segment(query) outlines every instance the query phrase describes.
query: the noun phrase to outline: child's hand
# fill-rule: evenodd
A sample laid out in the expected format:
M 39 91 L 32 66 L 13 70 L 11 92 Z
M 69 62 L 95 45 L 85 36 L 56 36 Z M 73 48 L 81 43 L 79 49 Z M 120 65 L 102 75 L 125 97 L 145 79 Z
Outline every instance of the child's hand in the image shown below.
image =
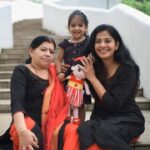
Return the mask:
M 70 67 L 70 65 L 68 64 L 62 64 L 61 70 L 64 74 Z
M 67 80 L 68 80 L 72 77 L 70 75 L 65 78 Z
M 61 72 L 57 74 L 57 76 L 59 80 L 59 81 L 63 82 L 65 79 L 65 74 L 62 72 Z

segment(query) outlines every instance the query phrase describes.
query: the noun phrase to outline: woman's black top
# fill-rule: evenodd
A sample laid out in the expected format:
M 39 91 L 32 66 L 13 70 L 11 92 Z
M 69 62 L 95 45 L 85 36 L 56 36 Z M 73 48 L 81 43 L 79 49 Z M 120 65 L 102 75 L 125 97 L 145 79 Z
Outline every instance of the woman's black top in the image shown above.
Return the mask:
M 43 100 L 44 93 L 48 85 L 48 80 L 45 80 L 39 77 L 30 71 L 27 67 L 23 65 L 18 65 L 14 70 L 11 80 L 11 109 L 12 115 L 17 112 L 22 111 L 20 112 L 24 112 L 25 115 L 29 116 L 40 125 L 41 125 L 41 112 Z
M 13 116 L 16 112 L 22 111 L 26 116 L 30 116 L 36 123 L 36 124 L 32 130 L 33 133 L 37 136 L 39 144 L 40 149 L 42 149 L 42 133 L 40 128 L 41 126 L 41 112 L 44 94 L 45 91 L 48 86 L 48 80 L 46 80 L 42 79 L 33 73 L 24 65 L 18 65 L 14 70 L 11 80 L 11 111 Z M 10 141 L 10 136 L 9 134 L 10 128 L 8 128 L 5 133 L 1 136 L 0 137 L 0 149 L 5 150 L 9 150 L 13 149 L 13 145 L 11 139 Z
M 103 148 L 107 148 L 113 150 L 129 150 L 129 144 L 132 139 L 138 136 L 144 132 L 144 124 L 145 120 L 140 110 L 135 101 L 135 94 L 134 89 L 136 82 L 136 71 L 134 67 L 126 65 L 121 65 L 116 72 L 110 79 L 105 79 L 101 82 L 107 91 L 103 96 L 101 100 L 91 86 L 92 93 L 94 97 L 95 101 L 94 108 L 90 120 L 80 125 L 78 130 L 79 134 L 80 142 L 82 150 L 86 148 L 91 144 L 96 143 Z

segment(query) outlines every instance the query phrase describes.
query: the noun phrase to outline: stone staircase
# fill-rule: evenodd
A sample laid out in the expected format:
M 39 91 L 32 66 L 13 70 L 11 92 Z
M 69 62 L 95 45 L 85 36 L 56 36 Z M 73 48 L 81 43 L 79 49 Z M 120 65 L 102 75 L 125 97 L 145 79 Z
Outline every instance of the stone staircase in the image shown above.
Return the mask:
M 35 19 L 31 20 L 25 20 L 18 22 L 13 25 L 14 41 L 14 47 L 10 49 L 2 49 L 2 51 L 0 55 L 0 113 L 5 112 L 10 112 L 10 88 L 9 90 L 10 85 L 10 81 L 13 69 L 18 64 L 23 64 L 28 57 L 28 48 L 31 42 L 36 36 L 43 35 L 47 35 L 53 37 L 57 43 L 65 37 L 63 37 L 54 35 L 54 34 L 46 30 L 42 29 L 42 20 L 40 19 Z
M 2 49 L 2 53 L 0 55 L 0 119 L 4 120 L 0 123 L 0 135 L 1 135 L 9 124 L 11 120 L 10 109 L 10 81 L 12 73 L 13 70 L 16 65 L 24 63 L 27 57 L 28 57 L 28 53 L 27 48 L 28 50 L 29 45 L 33 38 L 39 35 L 49 35 L 53 37 L 57 43 L 65 37 L 58 36 L 46 30 L 42 30 L 42 20 L 40 19 L 35 19 L 33 20 L 24 20 L 20 22 L 14 24 L 13 28 L 14 36 L 14 47 L 11 49 Z M 146 129 L 145 133 L 144 133 L 136 144 L 132 145 L 132 150 L 150 150 L 150 100 L 145 99 L 143 96 L 143 90 L 139 88 L 136 99 L 137 103 L 142 110 L 146 120 Z M 87 119 L 88 119 L 93 106 L 92 104 L 86 106 L 86 110 Z

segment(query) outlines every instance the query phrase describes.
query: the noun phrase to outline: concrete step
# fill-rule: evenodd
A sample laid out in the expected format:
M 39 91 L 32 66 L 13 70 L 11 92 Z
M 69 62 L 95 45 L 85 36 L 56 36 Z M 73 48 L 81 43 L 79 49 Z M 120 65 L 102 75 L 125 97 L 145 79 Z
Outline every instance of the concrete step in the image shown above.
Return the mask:
M 1 120 L 0 127 L 0 136 L 8 129 L 12 120 L 11 114 L 9 113 L 0 113 L 0 117 L 2 121 Z
M 1 100 L 2 99 L 10 99 L 10 89 L 6 88 L 2 89 L 0 89 L 0 102 Z
M 7 58 L 2 58 L 4 59 L 0 59 L 0 64 L 15 64 L 13 63 L 19 64 L 23 64 L 24 63 L 26 59 L 18 58 L 14 59 L 10 58 L 5 59 Z
M 149 126 L 150 122 L 150 110 L 144 111 L 146 110 L 142 111 L 143 114 L 145 118 L 145 131 L 141 136 L 137 143 L 131 145 L 131 150 L 150 150 L 150 124 Z M 0 117 L 2 121 L 3 120 L 2 122 L 1 120 L 0 131 L 0 136 L 8 129 L 12 120 L 11 114 L 9 113 L 0 113 Z M 90 117 L 91 113 L 90 111 L 86 111 L 86 119 L 87 121 Z
M 10 100 L 6 99 L 8 100 L 4 99 L 6 100 L 3 100 L 1 98 L 0 103 L 0 113 L 10 113 Z
M 14 71 L 0 71 L 0 79 L 10 79 L 13 72 Z
M 9 88 L 10 88 L 10 79 L 0 79 L 0 89 Z
M 28 51 L 25 47 L 24 50 L 21 46 L 21 48 L 17 47 L 19 48 L 16 47 L 15 48 L 9 49 L 3 49 L 1 55 L 8 54 L 28 54 Z
M 141 110 L 150 110 L 150 100 L 143 97 L 136 97 L 136 101 Z
M 14 70 L 15 66 L 19 65 L 17 64 L 0 64 L 0 72 L 1 72 L 5 73 L 3 72 L 8 71 L 9 72 Z
M 145 118 L 145 131 L 141 136 L 139 140 L 138 139 L 137 143 L 131 145 L 132 149 L 133 150 L 150 150 L 150 109 L 148 110 L 142 110 L 142 112 Z
M 24 59 L 28 57 L 28 54 L 21 54 L 15 53 L 17 54 L 6 54 L 0 55 L 0 59 Z
M 138 97 L 139 101 L 138 103 L 140 108 L 143 109 L 150 109 L 150 105 L 149 104 L 150 100 L 148 100 L 142 97 Z M 0 89 L 0 100 L 1 99 L 10 99 L 10 93 L 8 92 L 10 92 L 9 88 L 4 88 L 6 89 Z M 87 104 L 87 110 L 92 110 L 93 106 L 93 104 L 89 104 L 88 106 Z M 3 94 L 3 91 L 1 91 L 2 90 L 5 90 Z M 10 79 L 9 77 L 8 79 Z
M 136 97 L 136 99 L 135 99 L 137 104 L 140 108 L 142 110 L 150 110 L 150 100 L 143 97 Z M 85 105 L 86 110 L 88 111 L 92 111 L 94 105 L 94 101 L 92 98 L 92 104 L 89 104 Z
M 9 89 L 3 89 L 4 90 L 1 95 L 1 91 L 0 93 L 0 112 L 9 112 L 10 110 L 10 105 L 9 107 L 10 99 L 10 93 Z M 137 103 L 141 110 L 150 110 L 150 100 L 148 100 L 142 97 L 141 98 L 139 97 L 136 98 Z M 92 111 L 93 107 L 93 104 L 88 105 L 90 104 L 86 105 L 85 104 L 86 111 Z M 0 91 L 2 90 L 1 88 Z M 5 102 L 6 100 L 6 104 Z M 8 102 L 9 100 L 9 104 Z
M 143 88 L 138 88 L 136 95 L 136 97 L 143 97 Z

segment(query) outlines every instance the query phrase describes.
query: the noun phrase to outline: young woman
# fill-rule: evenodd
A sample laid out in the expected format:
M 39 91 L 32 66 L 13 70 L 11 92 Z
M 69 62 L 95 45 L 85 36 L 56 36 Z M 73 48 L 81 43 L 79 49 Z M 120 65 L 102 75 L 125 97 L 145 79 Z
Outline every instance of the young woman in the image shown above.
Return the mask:
M 92 61 L 91 57 L 84 57 L 82 61 L 84 67 L 80 68 L 85 72 L 87 80 L 89 81 L 92 94 L 95 100 L 94 106 L 90 120 L 83 123 L 79 126 L 78 131 L 80 144 L 80 148 L 83 150 L 119 150 L 129 150 L 130 148 L 129 144 L 134 140 L 138 138 L 144 131 L 144 118 L 140 110 L 135 101 L 135 96 L 139 83 L 139 67 L 132 58 L 128 50 L 124 44 L 117 30 L 113 26 L 104 24 L 95 28 L 90 37 L 89 48 L 94 57 L 95 61 Z

